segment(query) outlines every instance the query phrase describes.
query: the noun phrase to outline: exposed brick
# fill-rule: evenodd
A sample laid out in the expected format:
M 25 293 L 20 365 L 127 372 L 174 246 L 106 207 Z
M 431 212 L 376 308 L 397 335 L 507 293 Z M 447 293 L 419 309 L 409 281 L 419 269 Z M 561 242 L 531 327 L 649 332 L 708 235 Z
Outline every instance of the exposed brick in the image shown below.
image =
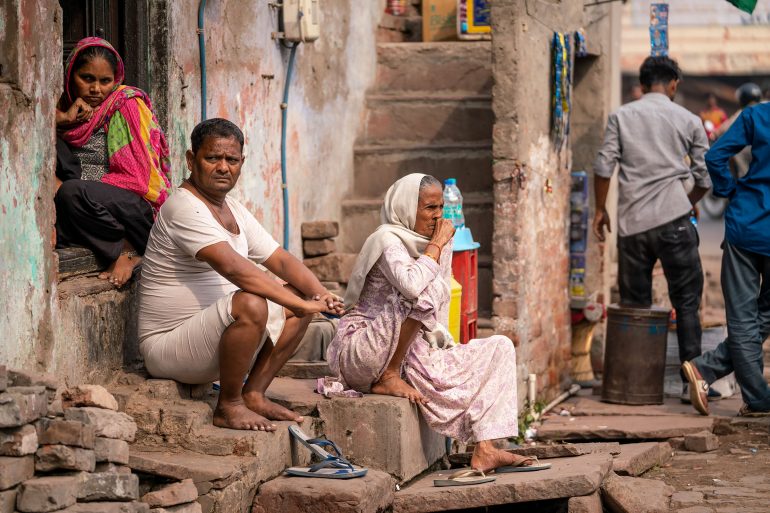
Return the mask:
M 493 311 L 495 315 L 500 316 L 512 318 L 517 318 L 518 308 L 517 302 L 512 299 L 504 299 L 497 297 L 493 300 Z
M 22 387 L 28 387 L 41 386 L 55 392 L 58 386 L 58 381 L 56 377 L 49 374 L 26 371 L 15 369 L 8 369 L 9 386 Z
M 47 472 L 55 470 L 77 470 L 89 472 L 93 472 L 95 468 L 95 458 L 94 451 L 75 447 L 70 447 L 62 445 L 47 445 L 42 447 L 36 452 L 35 463 L 35 470 L 42 472 Z
M 80 477 L 77 495 L 77 499 L 82 502 L 105 501 L 130 501 L 138 499 L 139 493 L 139 480 L 136 474 L 127 474 L 111 473 L 96 473 L 82 474 Z
M 568 513 L 603 513 L 602 505 L 599 492 L 596 492 L 590 495 L 577 497 L 573 497 L 568 500 Z
M 689 451 L 698 452 L 707 452 L 715 450 L 719 448 L 719 438 L 710 431 L 703 431 L 694 434 L 686 435 L 685 434 L 684 441 L 685 448 Z
M 327 255 L 336 251 L 336 244 L 334 240 L 330 239 L 322 239 L 320 240 L 305 240 L 303 243 L 303 249 L 305 256 L 310 257 Z
M 109 462 L 97 462 L 95 468 L 95 472 L 102 473 L 110 472 L 111 473 L 126 474 L 131 473 L 131 468 L 125 465 L 117 465 L 113 463 Z
M 32 479 L 25 482 L 18 488 L 17 507 L 21 512 L 30 513 L 43 513 L 62 509 L 72 505 L 76 502 L 76 496 L 78 488 L 78 478 L 74 476 L 52 476 Z
M 65 410 L 65 418 L 68 420 L 76 420 L 94 426 L 96 435 L 108 438 L 119 439 L 131 442 L 135 439 L 136 429 L 136 424 L 131 416 L 121 412 L 117 412 L 91 407 L 84 407 L 80 408 L 69 408 Z
M 333 238 L 337 236 L 339 232 L 339 223 L 331 221 L 314 221 L 312 222 L 306 222 L 301 224 L 301 235 L 303 239 L 318 239 Z
M 38 447 L 38 438 L 37 433 L 32 425 L 27 424 L 19 428 L 14 428 L 0 429 L 0 456 L 21 456 L 34 454 Z
M 5 365 L 0 365 L 0 392 L 4 392 L 7 387 L 8 383 L 8 376 L 7 369 Z
M 128 442 L 121 440 L 98 437 L 95 440 L 94 450 L 97 462 L 110 462 L 127 465 L 129 460 L 129 446 Z
M 195 485 L 191 479 L 187 479 L 180 482 L 171 484 L 145 494 L 141 499 L 144 502 L 155 508 L 160 507 L 168 507 L 187 503 L 195 501 L 198 497 L 198 491 Z
M 99 385 L 79 385 L 63 391 L 62 396 L 63 406 L 65 409 L 71 407 L 96 407 L 116 411 L 118 410 L 118 404 L 115 398 L 103 387 Z
M 16 489 L 7 490 L 0 493 L 0 513 L 13 513 L 17 510 L 15 509 L 17 492 Z
M 41 419 L 37 424 L 37 428 L 39 443 L 43 445 L 55 445 L 57 444 L 80 447 L 87 449 L 93 449 L 95 441 L 95 430 L 93 426 L 79 421 L 56 419 Z
M 10 387 L 4 392 L 0 393 L 0 428 L 18 427 L 36 420 L 47 413 L 47 400 L 44 387 Z
M 0 457 L 0 490 L 6 490 L 16 485 L 33 477 L 35 469 L 35 460 L 33 456 L 24 456 L 22 457 Z
M 304 263 L 316 276 L 321 281 L 330 281 L 334 282 L 347 283 L 352 272 L 357 256 L 357 254 L 347 253 L 336 253 L 325 256 L 305 259 Z

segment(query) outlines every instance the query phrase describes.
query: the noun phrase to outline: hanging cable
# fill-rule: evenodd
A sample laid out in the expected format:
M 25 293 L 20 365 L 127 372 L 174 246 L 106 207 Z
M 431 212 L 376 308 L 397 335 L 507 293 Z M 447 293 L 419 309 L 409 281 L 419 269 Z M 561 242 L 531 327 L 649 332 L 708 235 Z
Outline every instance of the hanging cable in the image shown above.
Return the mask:
M 206 73 L 206 58 L 205 47 L 204 24 L 204 13 L 206 2 L 206 0 L 200 0 L 198 11 L 198 27 L 197 31 L 199 43 L 201 91 L 201 122 L 207 119 L 206 107 L 207 99 L 207 91 L 206 84 L 207 80 Z

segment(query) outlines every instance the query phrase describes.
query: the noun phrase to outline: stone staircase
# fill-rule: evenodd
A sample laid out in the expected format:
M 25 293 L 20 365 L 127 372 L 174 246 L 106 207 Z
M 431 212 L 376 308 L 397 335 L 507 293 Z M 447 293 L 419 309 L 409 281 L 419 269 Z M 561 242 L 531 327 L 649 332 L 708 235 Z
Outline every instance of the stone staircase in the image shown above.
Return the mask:
M 491 45 L 485 42 L 451 43 L 379 43 L 378 48 L 378 62 L 376 84 L 367 96 L 367 113 L 355 149 L 353 195 L 342 203 L 341 250 L 345 252 L 358 252 L 367 236 L 379 225 L 379 213 L 384 193 L 395 180 L 413 172 L 422 172 L 434 175 L 441 180 L 454 176 L 463 194 L 466 222 L 481 245 L 479 260 L 479 311 L 481 318 L 491 315 L 491 247 L 493 223 L 492 200 L 492 135 L 493 115 L 491 107 Z

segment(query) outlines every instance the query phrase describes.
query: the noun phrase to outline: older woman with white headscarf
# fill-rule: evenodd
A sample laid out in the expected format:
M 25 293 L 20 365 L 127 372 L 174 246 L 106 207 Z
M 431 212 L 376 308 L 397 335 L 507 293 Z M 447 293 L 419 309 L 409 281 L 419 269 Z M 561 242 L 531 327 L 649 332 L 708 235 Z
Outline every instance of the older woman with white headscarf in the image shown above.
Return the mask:
M 465 345 L 454 345 L 447 330 L 453 227 L 450 221 L 442 219 L 443 195 L 440 181 L 429 175 L 411 174 L 395 182 L 387 192 L 381 214 L 382 224 L 366 241 L 355 266 L 345 299 L 349 312 L 341 319 L 337 333 L 328 350 L 327 359 L 331 368 L 347 386 L 362 392 L 405 397 L 418 404 L 429 425 L 440 433 L 465 442 L 477 441 L 471 462 L 473 468 L 486 471 L 505 466 L 526 466 L 534 461 L 495 448 L 491 440 L 516 436 L 518 431 L 515 350 L 510 338 L 499 336 L 474 340 Z

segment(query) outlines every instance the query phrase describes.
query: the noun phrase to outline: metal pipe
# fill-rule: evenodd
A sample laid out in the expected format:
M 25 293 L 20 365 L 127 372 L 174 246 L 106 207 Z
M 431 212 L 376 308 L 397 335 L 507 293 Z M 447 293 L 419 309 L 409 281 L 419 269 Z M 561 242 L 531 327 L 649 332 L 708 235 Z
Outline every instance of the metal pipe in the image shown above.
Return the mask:
M 565 400 L 574 395 L 582 388 L 577 384 L 573 384 L 569 389 L 558 396 L 544 407 L 538 416 L 540 417 Z
M 207 119 L 206 105 L 207 101 L 207 91 L 206 84 L 207 80 L 206 73 L 206 60 L 205 47 L 204 24 L 204 13 L 206 2 L 206 0 L 200 0 L 198 11 L 198 28 L 197 30 L 199 43 L 201 91 L 201 122 Z
M 281 145 L 281 171 L 282 183 L 283 205 L 283 220 L 284 224 L 283 237 L 283 249 L 289 250 L 290 234 L 290 223 L 289 202 L 286 159 L 287 155 L 286 149 L 287 143 L 287 136 L 289 89 L 292 76 L 296 53 L 299 43 L 295 43 L 291 48 L 288 64 L 282 102 L 281 104 L 282 114 Z

